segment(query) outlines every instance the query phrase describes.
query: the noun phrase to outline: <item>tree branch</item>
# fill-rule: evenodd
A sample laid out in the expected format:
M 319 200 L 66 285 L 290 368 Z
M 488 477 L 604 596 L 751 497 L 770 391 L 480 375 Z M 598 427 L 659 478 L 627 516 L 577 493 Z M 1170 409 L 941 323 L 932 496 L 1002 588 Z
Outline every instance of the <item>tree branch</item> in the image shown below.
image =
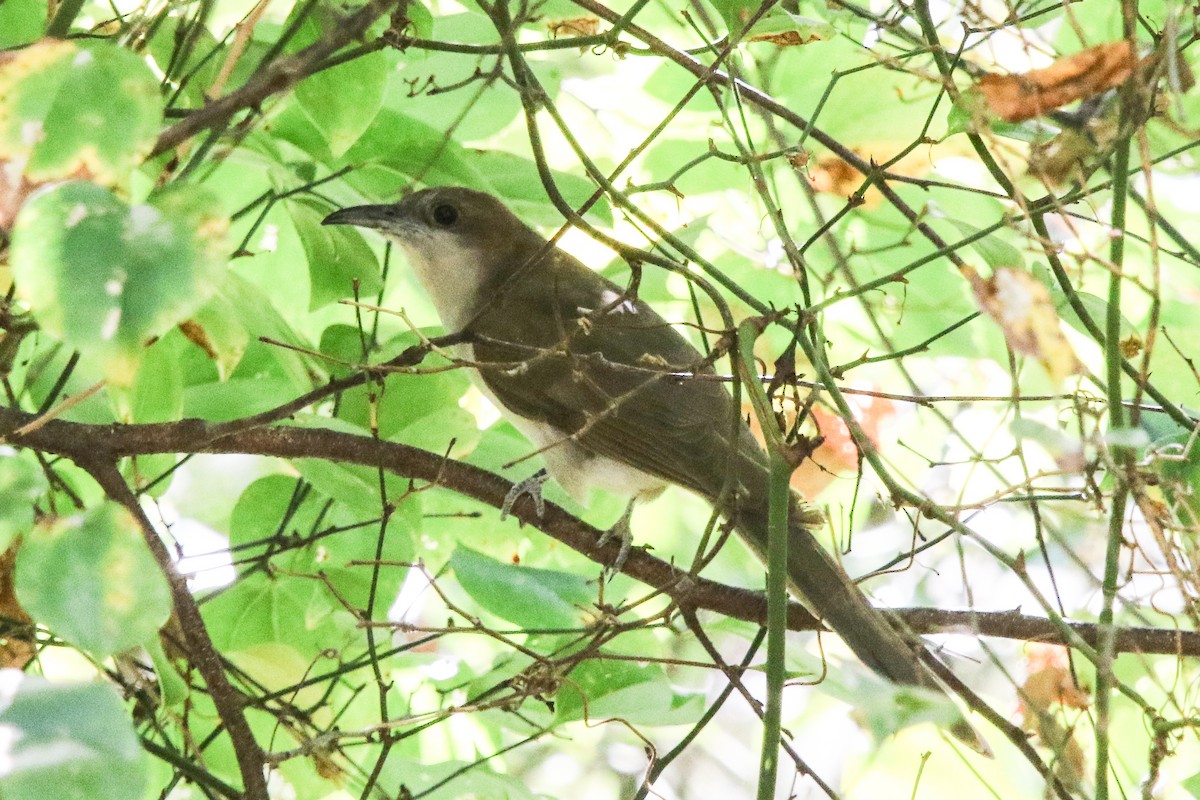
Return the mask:
M 432 483 L 500 509 L 512 483 L 500 475 L 414 447 L 335 431 L 284 426 L 247 428 L 219 436 L 229 428 L 196 420 L 140 425 L 89 425 L 53 419 L 28 435 L 12 435 L 35 416 L 0 406 L 0 433 L 9 444 L 64 456 L 86 467 L 99 451 L 115 457 L 164 453 L 232 453 L 288 458 L 318 458 L 383 468 L 399 476 Z M 627 559 L 622 572 L 666 594 L 680 606 L 714 611 L 734 618 L 761 624 L 767 615 L 764 594 L 691 575 L 637 547 Z M 1019 609 L 992 612 L 915 608 L 893 611 L 914 631 L 922 634 L 955 631 L 1019 640 L 1062 643 L 1062 635 L 1047 618 L 1020 614 Z M 620 543 L 596 546 L 602 532 L 550 502 L 539 520 L 528 497 L 523 497 L 513 506 L 512 515 L 602 565 L 611 566 Z M 1200 632 L 1149 628 L 1119 628 L 1115 648 L 1122 652 L 1200 657 Z M 821 624 L 798 603 L 789 604 L 788 627 L 792 630 L 817 630 Z M 1068 622 L 1072 630 L 1089 643 L 1097 641 L 1097 627 L 1092 623 Z
M 205 682 L 222 724 L 229 733 L 241 775 L 245 797 L 249 800 L 268 800 L 264 771 L 264 755 L 255 738 L 244 715 L 242 697 L 228 681 L 221 658 L 212 641 L 185 578 L 177 570 L 169 552 L 116 465 L 116 460 L 102 451 L 93 451 L 90 455 L 77 454 L 71 458 L 92 476 L 110 499 L 124 507 L 134 518 L 141 530 L 145 541 L 170 586 L 175 612 L 179 619 L 191 663 L 195 665 Z
M 189 115 L 160 134 L 149 157 L 154 157 L 173 148 L 202 131 L 225 124 L 234 114 L 243 109 L 256 107 L 269 96 L 285 91 L 318 70 L 332 54 L 363 34 L 369 26 L 392 6 L 397 4 L 398 0 L 371 0 L 365 6 L 342 20 L 323 38 L 293 55 L 280 57 L 255 73 L 244 85 Z

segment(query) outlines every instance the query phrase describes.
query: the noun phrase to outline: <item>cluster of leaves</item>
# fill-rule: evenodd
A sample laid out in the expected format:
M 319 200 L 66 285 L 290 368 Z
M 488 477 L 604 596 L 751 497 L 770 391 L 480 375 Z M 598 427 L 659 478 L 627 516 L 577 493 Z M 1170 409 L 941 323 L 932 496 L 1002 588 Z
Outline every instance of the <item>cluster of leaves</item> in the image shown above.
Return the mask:
M 533 6 L 329 1 L 241 5 L 5 1 L 0 3 L 0 795 L 266 797 L 268 783 L 299 797 L 642 796 L 668 785 L 679 797 L 747 794 L 753 759 L 724 737 L 757 738 L 757 718 L 727 699 L 750 691 L 723 651 L 755 664 L 759 627 L 731 617 L 683 615 L 667 595 L 626 579 L 590 581 L 600 568 L 487 506 L 500 498 L 461 459 L 513 479 L 533 470 L 529 448 L 426 338 L 441 331 L 421 292 L 375 238 L 320 225 L 335 207 L 393 201 L 403 186 L 460 183 L 496 194 L 529 223 L 557 231 L 566 211 L 587 207 L 575 224 L 642 243 L 637 290 L 704 347 L 729 318 L 769 315 L 758 345 L 786 428 L 826 439 L 795 486 L 825 506 L 855 573 L 919 564 L 887 585 L 887 600 L 908 605 L 1023 606 L 1053 622 L 1051 637 L 1076 649 L 1028 657 L 1001 640 L 957 637 L 1000 729 L 1018 705 L 1036 749 L 1012 726 L 992 765 L 939 757 L 915 770 L 921 749 L 944 753 L 927 700 L 883 685 L 833 648 L 793 647 L 786 668 L 822 687 L 795 687 L 789 777 L 837 796 L 827 777 L 844 769 L 846 794 L 892 793 L 916 771 L 923 781 L 912 794 L 1105 796 L 1141 781 L 1144 796 L 1197 796 L 1194 37 L 1181 2 L 1014 3 L 993 20 L 976 3 L 930 17 L 930 4 L 550 1 Z M 709 510 L 679 494 L 637 515 L 653 544 L 679 565 L 695 554 Z M 743 551 L 722 550 L 703 574 L 757 588 L 760 571 Z M 830 749 L 857 739 L 846 701 L 881 754 L 866 764 Z M 1117 647 L 1117 627 L 1181 629 L 1168 648 L 1133 637 Z M 601 497 L 585 515 L 604 525 L 620 499 Z M 406 351 L 425 355 L 385 371 L 362 371 Z M 1025 636 L 979 614 L 977 632 Z M 420 469 L 389 441 L 433 453 Z M 1100 622 L 1081 638 L 1064 616 Z M 563 239 L 600 264 L 590 241 Z M 607 269 L 621 281 L 630 275 L 619 259 Z

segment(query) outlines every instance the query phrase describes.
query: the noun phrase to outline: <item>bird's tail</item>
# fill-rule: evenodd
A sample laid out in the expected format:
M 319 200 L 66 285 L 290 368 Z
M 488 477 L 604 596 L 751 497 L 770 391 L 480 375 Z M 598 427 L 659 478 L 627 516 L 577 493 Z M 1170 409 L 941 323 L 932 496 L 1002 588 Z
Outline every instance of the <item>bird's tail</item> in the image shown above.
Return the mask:
M 788 563 L 789 584 L 793 595 L 841 637 L 860 660 L 879 674 L 896 683 L 918 686 L 937 686 L 930 670 L 920 662 L 916 649 L 920 644 L 901 633 L 887 617 L 887 612 L 871 605 L 862 592 L 841 567 L 817 541 L 810 529 L 821 523 L 821 514 L 793 497 L 789 526 Z M 767 503 L 748 503 L 735 514 L 735 526 L 763 559 L 767 551 Z
M 842 568 L 818 542 L 811 531 L 822 522 L 822 515 L 793 494 L 789 518 L 788 572 L 790 589 L 794 596 L 842 638 L 859 659 L 879 674 L 898 684 L 944 690 L 932 671 L 921 659 L 919 652 L 925 647 L 918 637 L 903 630 L 887 611 L 874 607 Z M 767 552 L 768 506 L 764 496 L 754 492 L 732 514 L 735 527 L 764 561 Z M 955 736 L 978 752 L 991 754 L 987 744 L 964 718 L 949 727 Z

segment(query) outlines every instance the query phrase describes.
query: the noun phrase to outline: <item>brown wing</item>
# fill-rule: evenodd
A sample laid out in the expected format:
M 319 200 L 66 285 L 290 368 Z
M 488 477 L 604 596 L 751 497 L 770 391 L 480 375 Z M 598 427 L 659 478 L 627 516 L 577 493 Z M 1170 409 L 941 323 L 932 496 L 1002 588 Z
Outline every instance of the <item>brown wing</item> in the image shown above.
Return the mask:
M 482 377 L 501 403 L 516 414 L 551 424 L 598 453 L 713 498 L 721 492 L 730 462 L 731 442 L 736 442 L 739 478 L 750 465 L 765 465 L 764 457 L 739 419 L 730 394 L 718 381 L 670 378 L 668 373 L 694 370 L 703 364 L 703 356 L 646 304 L 636 300 L 616 304 L 623 290 L 562 253 L 544 261 L 548 268 L 534 270 L 506 285 L 468 329 L 475 334 L 475 359 L 497 367 L 481 369 Z

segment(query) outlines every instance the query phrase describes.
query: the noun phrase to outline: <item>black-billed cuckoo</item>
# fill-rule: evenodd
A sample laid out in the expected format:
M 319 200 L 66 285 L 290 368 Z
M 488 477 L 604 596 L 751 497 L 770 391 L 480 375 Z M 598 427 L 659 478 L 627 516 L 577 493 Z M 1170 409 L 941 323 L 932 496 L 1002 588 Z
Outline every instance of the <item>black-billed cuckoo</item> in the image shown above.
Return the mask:
M 466 336 L 460 354 L 475 365 L 480 388 L 538 449 L 550 473 L 570 494 L 585 502 L 591 490 L 599 487 L 635 500 L 654 497 L 670 484 L 683 486 L 717 506 L 761 559 L 767 550 L 768 461 L 722 382 L 667 377 L 667 373 L 711 372 L 702 355 L 652 308 L 544 239 L 490 195 L 465 188 L 441 187 L 417 191 L 396 204 L 351 207 L 332 213 L 323 222 L 374 229 L 403 248 L 448 332 Z M 895 683 L 934 688 L 939 684 L 918 655 L 920 640 L 896 627 L 884 612 L 873 607 L 851 579 L 817 542 L 810 530 L 821 522 L 821 514 L 794 495 L 790 516 L 789 581 L 793 593 L 844 640 L 864 663 Z M 981 751 L 987 747 L 964 720 L 952 727 L 957 736 Z

